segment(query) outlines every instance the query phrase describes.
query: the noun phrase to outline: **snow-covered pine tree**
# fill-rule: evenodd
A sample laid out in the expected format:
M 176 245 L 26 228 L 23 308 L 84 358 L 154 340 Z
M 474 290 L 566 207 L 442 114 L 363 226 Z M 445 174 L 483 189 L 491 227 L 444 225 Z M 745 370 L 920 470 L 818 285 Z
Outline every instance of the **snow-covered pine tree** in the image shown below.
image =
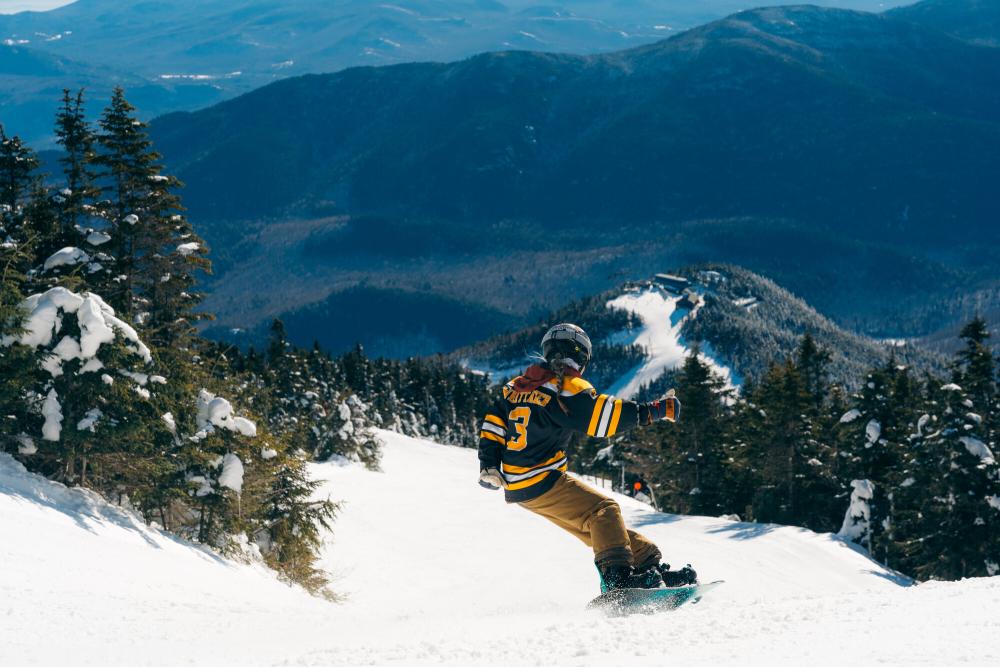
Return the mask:
M 853 398 L 853 407 L 839 415 L 837 431 L 841 478 L 845 487 L 850 479 L 870 482 L 871 492 L 867 500 L 870 522 L 866 535 L 872 555 L 885 564 L 892 564 L 895 559 L 895 541 L 893 534 L 895 493 L 909 474 L 910 437 L 916 425 L 915 404 L 918 394 L 917 384 L 907 368 L 891 357 L 886 364 L 869 372 L 862 388 Z M 857 488 L 850 496 L 852 505 Z
M 210 269 L 206 247 L 183 215 L 180 200 L 173 191 L 181 186 L 177 178 L 161 173 L 160 156 L 154 151 L 147 132 L 147 125 L 139 120 L 121 88 L 117 88 L 99 123 L 101 130 L 97 137 L 101 149 L 94 162 L 103 168 L 102 178 L 108 182 L 99 209 L 111 229 L 114 262 L 108 295 L 112 303 L 130 320 L 142 325 L 152 343 L 169 353 L 179 338 L 189 336 L 199 295 L 193 291 L 196 271 Z
M 992 451 L 984 441 L 982 420 L 969 411 L 973 403 L 964 388 L 953 382 L 945 384 L 933 380 L 928 383 L 927 396 L 913 439 L 912 477 L 905 480 L 897 497 L 897 519 L 896 536 L 905 569 L 922 579 L 947 579 L 994 574 L 998 551 L 997 530 L 1000 514 L 994 500 L 1000 493 L 997 462 Z
M 985 320 L 978 316 L 963 327 L 959 335 L 965 346 L 958 352 L 955 364 L 956 381 L 965 388 L 973 404 L 972 413 L 982 420 L 982 432 L 986 443 L 994 449 L 1000 442 L 1000 393 L 997 376 L 998 368 L 989 344 L 990 333 Z
M 271 327 L 271 336 L 268 347 L 267 366 L 263 373 L 264 383 L 271 396 L 265 412 L 270 429 L 301 445 L 314 459 L 323 461 L 338 456 L 360 461 L 374 469 L 378 465 L 380 444 L 373 431 L 373 420 L 365 403 L 337 380 L 340 374 L 336 365 L 316 348 L 309 352 L 304 352 L 288 344 L 284 324 L 279 320 L 273 320 Z
M 152 354 L 131 326 L 117 318 L 113 310 L 95 293 L 76 294 L 60 286 L 27 298 L 22 305 L 26 315 L 21 333 L 4 336 L 0 346 L 30 349 L 35 368 L 25 396 L 29 416 L 21 425 L 35 445 L 37 461 L 32 467 L 52 477 L 97 488 L 111 497 L 116 493 L 134 494 L 150 482 L 142 462 L 156 447 L 156 412 L 150 400 L 152 390 L 165 379 L 147 374 Z

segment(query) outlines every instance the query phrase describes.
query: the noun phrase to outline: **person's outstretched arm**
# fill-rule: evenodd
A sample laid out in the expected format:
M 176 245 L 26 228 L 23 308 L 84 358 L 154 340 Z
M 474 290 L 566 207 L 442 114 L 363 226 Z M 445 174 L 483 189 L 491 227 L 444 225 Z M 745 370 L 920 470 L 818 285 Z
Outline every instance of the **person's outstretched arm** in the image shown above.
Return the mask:
M 552 411 L 555 420 L 563 427 L 594 437 L 609 437 L 626 432 L 641 425 L 648 425 L 660 420 L 677 421 L 680 414 L 680 402 L 671 391 L 658 400 L 646 403 L 639 403 L 605 394 L 600 394 L 587 382 L 581 378 L 570 378 L 559 397 L 565 409 L 558 405 Z

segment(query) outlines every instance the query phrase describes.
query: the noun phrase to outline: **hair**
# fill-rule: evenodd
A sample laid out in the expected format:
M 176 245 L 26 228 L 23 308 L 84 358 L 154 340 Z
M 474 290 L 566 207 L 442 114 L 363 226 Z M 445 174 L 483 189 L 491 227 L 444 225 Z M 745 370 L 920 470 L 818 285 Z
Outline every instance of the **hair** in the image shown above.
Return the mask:
M 556 375 L 556 399 L 559 406 L 567 417 L 570 413 L 569 408 L 562 399 L 561 394 L 565 379 L 566 365 L 565 360 L 561 357 L 558 357 L 548 362 L 550 368 Z

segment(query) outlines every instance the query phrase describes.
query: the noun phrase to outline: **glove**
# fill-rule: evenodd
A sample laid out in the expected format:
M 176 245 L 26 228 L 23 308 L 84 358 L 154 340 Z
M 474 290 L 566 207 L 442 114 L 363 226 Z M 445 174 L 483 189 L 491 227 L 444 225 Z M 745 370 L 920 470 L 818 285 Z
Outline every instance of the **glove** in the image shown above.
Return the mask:
M 480 471 L 479 485 L 487 489 L 496 490 L 506 485 L 499 471 L 495 468 L 487 468 Z
M 681 402 L 675 397 L 675 392 L 672 388 L 661 398 L 648 404 L 651 421 L 668 420 L 666 421 L 675 422 L 679 421 L 681 408 Z

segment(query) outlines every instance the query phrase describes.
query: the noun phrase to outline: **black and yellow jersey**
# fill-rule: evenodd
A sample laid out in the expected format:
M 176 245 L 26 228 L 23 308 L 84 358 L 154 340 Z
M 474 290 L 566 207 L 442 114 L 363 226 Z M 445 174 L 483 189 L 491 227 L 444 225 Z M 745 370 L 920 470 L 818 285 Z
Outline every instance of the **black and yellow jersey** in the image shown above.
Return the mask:
M 633 428 L 649 417 L 646 406 L 597 392 L 592 385 L 577 374 L 565 376 L 562 387 L 558 389 L 555 374 L 545 366 L 531 366 L 524 374 L 504 385 L 498 398 L 486 414 L 480 430 L 479 453 L 481 470 L 492 466 L 499 469 L 506 483 L 505 494 L 507 502 L 522 502 L 537 497 L 549 490 L 561 474 L 567 470 L 566 447 L 573 431 L 595 437 L 610 437 Z

